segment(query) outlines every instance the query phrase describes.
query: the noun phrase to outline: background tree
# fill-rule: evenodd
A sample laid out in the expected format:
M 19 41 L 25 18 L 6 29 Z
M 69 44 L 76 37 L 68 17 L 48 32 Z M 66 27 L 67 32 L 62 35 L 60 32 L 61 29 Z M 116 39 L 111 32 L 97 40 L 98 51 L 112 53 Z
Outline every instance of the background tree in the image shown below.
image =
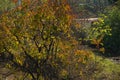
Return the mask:
M 3 12 L 7 11 L 13 8 L 15 5 L 12 1 L 8 0 L 1 0 L 0 3 L 0 14 Z
M 119 24 L 120 18 L 120 9 L 116 7 L 112 7 L 112 11 L 111 9 L 107 14 L 108 14 L 108 18 L 104 21 L 107 21 L 105 23 L 106 25 L 110 25 L 111 29 L 112 29 L 111 34 L 113 35 L 109 36 L 105 36 L 104 41 L 103 40 L 104 44 L 105 48 L 106 48 L 106 52 L 107 54 L 105 55 L 110 56 L 119 56 L 120 54 L 119 55 L 120 51 L 119 48 L 120 50 L 120 42 L 119 44 L 120 38 L 120 22 Z

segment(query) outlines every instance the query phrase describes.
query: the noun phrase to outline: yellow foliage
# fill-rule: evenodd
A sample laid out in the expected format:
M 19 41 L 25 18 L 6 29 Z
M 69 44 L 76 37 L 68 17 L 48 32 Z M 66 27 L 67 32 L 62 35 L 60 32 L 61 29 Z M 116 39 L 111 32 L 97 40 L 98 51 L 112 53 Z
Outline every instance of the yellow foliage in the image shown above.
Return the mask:
M 81 70 L 79 74 L 81 77 L 83 74 L 83 72 Z
M 105 52 L 105 48 L 103 47 L 98 50 L 101 51 L 103 54 Z
M 58 54 L 59 58 L 60 58 L 64 60 L 65 58 L 65 54 L 64 53 L 60 53 Z
M 7 69 L 8 68 L 11 68 L 11 65 L 10 64 L 6 64 Z
M 22 60 L 18 59 L 16 59 L 16 62 L 20 64 L 21 66 L 23 64 Z
M 1 46 L 4 48 L 5 47 L 9 49 L 5 51 L 9 53 L 10 53 L 14 56 L 13 59 L 17 64 L 21 65 L 30 69 L 35 69 L 37 72 L 36 66 L 27 65 L 23 65 L 24 61 L 27 61 L 24 63 L 28 64 L 34 60 L 35 60 L 35 63 L 31 63 L 34 65 L 38 65 L 39 63 L 41 68 L 39 68 L 37 67 L 39 69 L 44 68 L 45 65 L 46 67 L 46 63 L 50 63 L 51 65 L 55 67 L 59 64 L 64 63 L 58 67 L 61 67 L 66 61 L 67 63 L 67 58 L 71 50 L 72 50 L 71 45 L 71 44 L 76 45 L 78 41 L 71 39 L 71 33 L 69 33 L 71 29 L 70 28 L 72 16 L 71 15 L 69 12 L 70 8 L 70 6 L 65 4 L 59 5 L 58 6 L 55 2 L 54 6 L 49 6 L 46 1 L 46 3 L 42 3 L 40 6 L 36 1 L 37 4 L 32 4 L 30 0 L 27 0 L 23 2 L 21 6 L 20 6 L 15 9 L 10 10 L 10 13 L 3 15 L 0 19 L 0 26 L 4 29 L 3 33 L 0 33 L 0 36 L 3 36 L 4 33 L 6 33 L 8 35 L 3 37 L 5 40 L 0 43 L 4 42 L 5 44 L 5 46 Z M 68 74 L 66 70 L 64 70 L 60 73 L 64 76 L 65 76 Z M 57 10 L 54 8 L 55 7 L 59 9 Z M 35 73 L 35 74 L 36 75 L 38 72 Z M 28 60 L 28 61 L 26 60 L 27 58 Z M 61 63 L 58 62 L 61 61 Z M 45 64 L 42 63 L 44 62 Z M 61 13 L 62 11 L 62 15 Z
M 64 69 L 62 70 L 61 70 L 60 74 L 62 77 L 66 77 L 68 74 L 68 72 Z
M 98 19 L 100 23 L 104 23 L 104 20 L 101 18 Z

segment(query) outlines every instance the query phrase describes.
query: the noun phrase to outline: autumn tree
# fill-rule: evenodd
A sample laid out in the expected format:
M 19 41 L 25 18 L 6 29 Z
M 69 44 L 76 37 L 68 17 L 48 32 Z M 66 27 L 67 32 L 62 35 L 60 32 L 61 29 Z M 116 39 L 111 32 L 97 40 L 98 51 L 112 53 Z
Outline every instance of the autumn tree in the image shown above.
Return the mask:
M 9 62 L 7 63 L 8 67 L 16 69 L 21 71 L 25 73 L 30 76 L 34 80 L 40 80 L 38 79 L 42 78 L 45 80 L 50 80 L 59 79 L 59 73 L 62 68 L 64 65 L 64 58 L 66 53 L 69 53 L 69 48 L 71 47 L 66 45 L 69 43 L 70 45 L 70 29 L 71 21 L 72 17 L 70 13 L 70 9 L 69 5 L 65 2 L 65 0 L 55 2 L 49 0 L 41 3 L 41 1 L 35 0 L 31 1 L 27 0 L 22 2 L 21 6 L 18 7 L 9 11 L 10 12 L 5 13 L 0 16 L 0 54 L 5 54 L 5 56 L 8 60 Z M 71 45 L 72 47 L 72 42 Z

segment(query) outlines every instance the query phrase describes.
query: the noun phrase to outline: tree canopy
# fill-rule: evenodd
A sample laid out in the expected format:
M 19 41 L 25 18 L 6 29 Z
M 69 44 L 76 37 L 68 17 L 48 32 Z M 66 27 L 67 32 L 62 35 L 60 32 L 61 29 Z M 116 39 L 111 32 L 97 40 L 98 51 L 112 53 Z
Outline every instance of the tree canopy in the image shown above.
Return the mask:
M 39 1 L 33 0 L 32 2 L 28 0 L 22 2 L 22 5 L 8 12 L 1 15 L 0 18 L 0 53 L 4 53 L 6 56 L 10 56 L 8 65 L 31 75 L 32 79 L 37 80 L 41 77 L 39 76 L 41 76 L 47 80 L 47 79 L 58 78 L 58 74 L 61 69 L 62 66 L 61 65 L 63 62 L 62 55 L 67 53 L 68 52 L 70 52 L 68 50 L 66 51 L 67 47 L 69 50 L 69 46 L 68 48 L 67 45 L 65 49 L 65 45 L 69 43 L 70 34 L 70 28 L 72 17 L 70 13 L 70 10 L 69 5 L 68 5 L 63 1 L 57 1 L 57 3 L 53 1 L 54 2 L 46 2 L 42 3 Z M 62 4 L 57 4 L 60 3 Z M 61 13 L 62 11 L 62 15 Z M 64 49 L 63 47 L 64 45 Z

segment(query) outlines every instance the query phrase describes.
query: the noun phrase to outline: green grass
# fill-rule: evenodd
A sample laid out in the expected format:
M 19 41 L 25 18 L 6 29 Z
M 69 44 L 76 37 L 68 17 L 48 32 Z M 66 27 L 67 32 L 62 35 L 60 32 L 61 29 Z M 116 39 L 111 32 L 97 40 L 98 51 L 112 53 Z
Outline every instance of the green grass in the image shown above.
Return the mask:
M 98 70 L 95 75 L 95 77 L 96 79 L 94 80 L 120 80 L 120 64 L 118 64 L 113 61 L 109 59 L 100 57 L 101 56 L 96 56 L 95 61 L 97 65 L 98 66 L 96 66 Z

